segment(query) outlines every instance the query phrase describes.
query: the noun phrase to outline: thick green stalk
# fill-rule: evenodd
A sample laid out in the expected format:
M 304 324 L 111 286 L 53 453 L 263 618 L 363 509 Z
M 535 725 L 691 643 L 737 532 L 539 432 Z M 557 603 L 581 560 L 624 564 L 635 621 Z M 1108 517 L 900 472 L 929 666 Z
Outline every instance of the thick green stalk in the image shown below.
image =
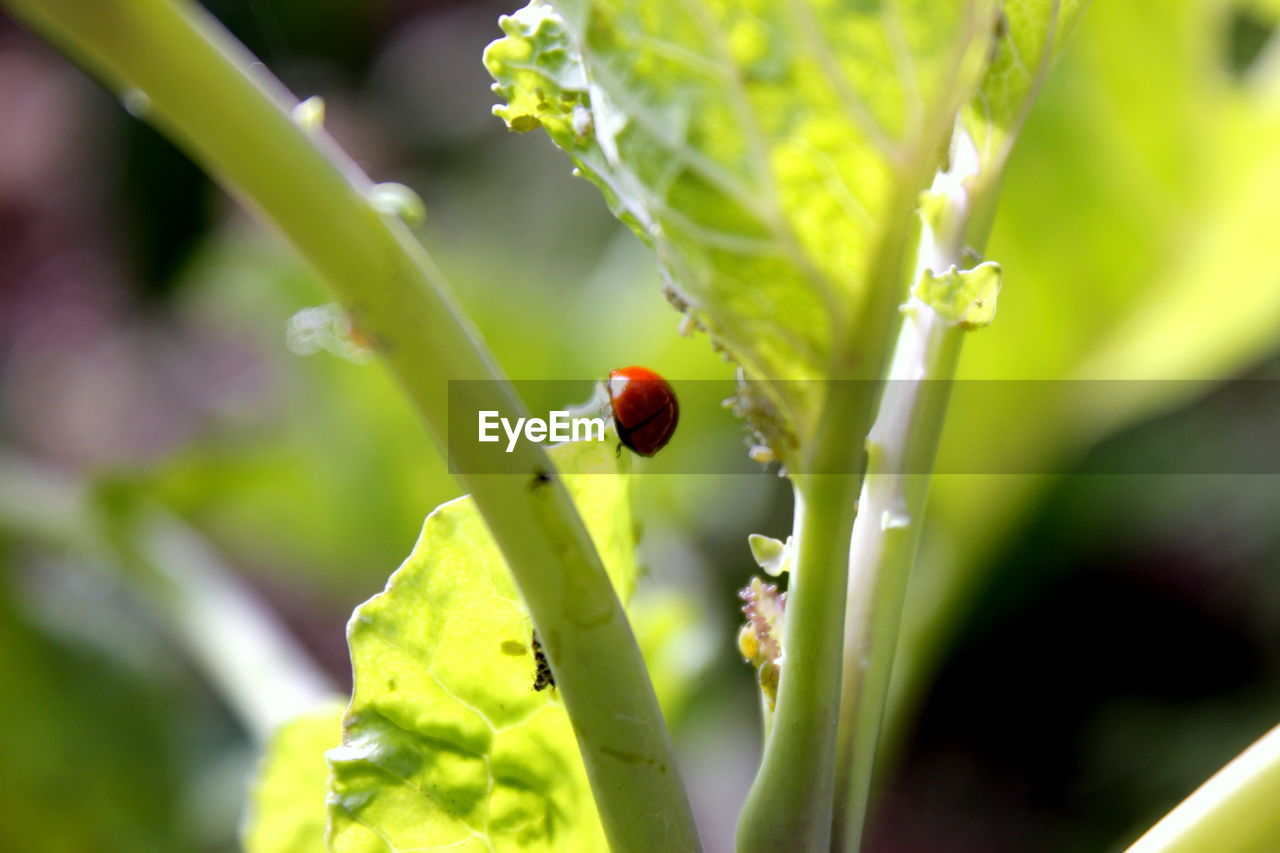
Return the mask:
M 843 631 L 850 541 L 863 473 L 862 438 L 867 434 L 891 337 L 903 252 L 917 185 L 913 175 L 903 174 L 897 203 L 888 206 L 903 213 L 889 216 L 868 276 L 870 296 L 833 362 L 834 380 L 826 381 L 820 424 L 792 474 L 796 505 L 793 529 L 798 554 L 790 575 L 782 646 L 784 651 L 775 710 L 767 730 L 761 765 L 739 819 L 737 838 L 738 853 L 774 853 L 779 850 L 822 851 L 830 846 L 836 770 L 837 723 L 840 710 Z
M 778 851 L 827 851 L 832 841 L 843 673 L 842 653 L 852 527 L 864 471 L 863 445 L 875 411 L 876 385 L 883 378 L 902 292 L 902 267 L 918 193 L 936 169 L 936 154 L 951 134 L 951 125 L 979 70 L 993 19 L 994 4 L 974 0 L 962 31 L 955 33 L 952 75 L 933 103 L 920 103 L 919 122 L 909 133 L 912 142 L 902 148 L 894 198 L 885 205 L 876 247 L 861 282 L 868 296 L 854 317 L 835 318 L 838 341 L 816 433 L 805 442 L 801 464 L 791 466 L 797 499 L 797 557 L 790 576 L 777 701 L 760 768 L 738 823 L 739 853 L 774 853 Z
M 885 391 L 867 441 L 868 461 L 850 552 L 835 812 L 834 848 L 855 852 L 861 844 L 901 613 L 922 526 L 929 481 L 965 331 L 914 296 L 906 305 Z M 927 270 L 941 274 L 953 266 L 964 269 L 966 249 L 982 249 L 989 231 L 998 182 L 983 175 L 968 136 L 958 127 L 949 171 L 937 175 L 932 190 L 944 202 L 934 221 L 925 223 L 917 250 L 915 279 Z
M 515 446 L 508 475 L 475 475 L 477 444 L 448 441 L 448 380 L 492 380 L 467 384 L 468 399 L 452 401 L 460 407 L 499 410 L 509 417 L 523 417 L 525 408 L 451 298 L 432 262 L 405 226 L 370 203 L 371 181 L 320 131 L 303 128 L 289 116 L 294 101 L 237 42 L 196 5 L 172 0 L 2 0 L 19 17 L 103 77 L 135 112 L 163 129 L 239 197 L 269 218 L 324 278 L 357 325 L 392 369 L 479 509 L 512 570 L 541 637 L 574 726 L 608 839 L 615 850 L 697 850 L 699 842 L 665 725 L 630 627 L 584 526 L 544 451 L 528 442 Z
M 784 654 L 774 717 L 768 733 L 760 771 L 743 810 L 738 829 L 738 851 L 824 850 L 830 842 L 832 793 L 834 789 L 834 749 L 840 698 L 841 627 L 846 606 L 842 595 L 860 478 L 855 474 L 825 473 L 793 474 L 795 497 L 794 537 L 797 556 L 790 575 L 783 641 Z M 850 413 L 856 401 L 857 383 L 831 383 L 849 398 L 833 416 Z
M 1280 725 L 1270 731 L 1220 770 L 1128 848 L 1127 853 L 1200 853 L 1207 850 L 1216 853 L 1269 853 L 1280 847 L 1280 810 L 1275 807 L 1280 801 Z
M 775 710 L 768 728 L 761 765 L 740 817 L 737 837 L 738 853 L 773 853 L 778 850 L 821 851 L 830 847 L 837 757 L 837 725 L 840 709 L 842 655 L 849 548 L 863 472 L 862 439 L 868 432 L 888 351 L 899 292 L 903 250 L 918 185 L 925 179 L 905 172 L 900 179 L 899 196 L 889 209 L 903 213 L 889 216 L 867 278 L 870 296 L 833 362 L 832 374 L 839 378 L 826 382 L 820 424 L 792 475 L 797 507 L 793 527 L 798 555 L 789 579 L 783 641 L 784 654 Z

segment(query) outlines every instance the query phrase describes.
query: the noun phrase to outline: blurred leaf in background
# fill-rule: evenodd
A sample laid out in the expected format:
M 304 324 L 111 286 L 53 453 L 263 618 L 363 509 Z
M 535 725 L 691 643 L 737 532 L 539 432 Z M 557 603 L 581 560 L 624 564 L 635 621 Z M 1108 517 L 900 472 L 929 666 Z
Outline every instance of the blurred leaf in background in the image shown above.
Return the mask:
M 3 672 L 4 700 L 0 708 L 0 786 L 6 793 L 0 836 L 1 849 L 54 851 L 210 849 L 225 837 L 238 812 L 234 791 L 251 758 L 247 748 L 227 750 L 224 743 L 234 726 L 179 659 L 165 650 L 165 641 L 116 584 L 45 557 L 35 561 L 42 570 L 39 576 L 12 576 L 9 564 L 0 591 L 0 668 Z M 30 562 L 29 552 L 6 545 L 0 560 Z
M 180 769 L 169 744 L 158 744 L 148 731 L 166 711 L 163 694 L 87 654 L 53 642 L 24 622 L 6 596 L 0 628 L 0 666 L 4 667 L 6 700 L 0 715 L 3 786 L 9 797 L 0 845 L 12 849 L 89 850 L 103 832 L 122 840 L 122 848 L 163 851 L 183 837 L 169 818 L 158 826 L 152 810 L 171 816 L 176 812 L 174 780 Z M 105 739 L 96 735 L 98 729 L 119 733 Z M 91 708 L 92 725 L 84 718 Z
M 1163 6 L 1158 16 L 1125 4 L 1094 4 L 1042 94 L 1012 158 L 988 254 L 1006 271 L 999 320 L 965 349 L 962 378 L 1044 379 L 1041 387 L 997 411 L 958 410 L 944 433 L 941 468 L 954 463 L 1067 467 L 1098 439 L 1136 422 L 1148 424 L 1127 436 L 1127 449 L 1167 440 L 1159 415 L 1172 410 L 1193 413 L 1203 382 L 1055 383 L 1054 379 L 1227 379 L 1273 356 L 1280 327 L 1280 273 L 1269 256 L 1280 188 L 1280 45 L 1274 37 L 1275 5 L 1188 0 Z M 1061 485 L 1041 476 L 936 476 L 927 537 L 912 585 L 895 674 L 899 734 L 904 735 L 957 629 L 967 638 L 997 631 L 975 619 L 1007 617 L 1018 606 L 1048 617 L 1059 573 L 1113 559 L 1115 571 L 1140 571 L 1152 586 L 1131 599 L 1132 624 L 1104 627 L 1114 654 L 1139 642 L 1146 615 L 1179 582 L 1166 545 L 1153 553 L 1142 531 L 1163 530 L 1177 541 L 1207 537 L 1224 545 L 1250 524 L 1211 510 L 1220 505 L 1270 506 L 1277 488 L 1275 478 L 1104 478 L 1084 463 L 1082 478 Z M 1118 810 L 1068 792 L 1039 807 L 1084 809 L 1074 817 L 1099 824 L 1062 841 L 1060 850 L 1086 850 L 1142 823 L 1116 814 L 1135 806 L 1152 820 L 1265 729 L 1265 713 L 1206 719 L 1196 735 L 1216 744 L 1171 777 L 1161 771 L 1130 791 Z M 1127 689 L 1088 669 L 1075 681 L 1027 684 L 1027 700 Z M 1219 554 L 1252 578 L 1253 595 L 1277 586 L 1273 540 L 1242 561 Z M 1118 727 L 1134 731 L 1123 711 L 1094 721 L 1094 738 L 1114 738 L 1112 750 L 1089 759 L 1125 765 Z M 1077 633 L 1103 629 L 1087 609 L 1061 635 L 1039 635 L 1045 652 L 1077 648 Z M 1158 657 L 1139 657 L 1131 670 L 1135 692 L 1160 682 Z M 1189 434 L 1211 443 L 1216 418 L 1232 418 L 1231 410 L 1218 408 Z M 1093 576 L 1097 607 L 1117 592 L 1105 573 Z M 1051 742 L 1052 715 L 1036 727 L 1036 744 Z M 1203 666 L 1231 666 L 1229 645 Z M 1231 580 L 1198 575 L 1202 593 Z M 1167 513 L 1170 500 L 1186 503 L 1179 522 Z M 926 736 L 935 714 L 931 702 L 924 708 Z M 1154 679 L 1141 688 L 1143 665 Z
M 1151 18 L 1135 8 L 1103 4 L 1085 14 L 1079 37 L 1051 78 L 1014 153 L 989 251 L 1005 270 L 999 322 L 965 349 L 961 378 L 1225 379 L 1274 350 L 1280 325 L 1280 273 L 1269 260 L 1268 237 L 1280 191 L 1280 69 L 1274 49 L 1241 73 L 1232 65 L 1231 25 L 1239 8 L 1210 0 L 1186 0 Z M 1037 478 L 944 476 L 934 483 L 932 535 L 913 584 L 902 646 L 906 674 L 931 642 L 942 642 L 947 614 L 959 612 L 981 576 L 982 555 L 1033 503 L 1045 484 Z M 1026 459 L 1028 467 L 1086 446 L 1109 431 L 1181 400 L 1178 395 L 1204 390 L 1196 383 L 1147 383 L 1143 388 L 1173 396 L 1169 399 L 1135 397 L 1133 384 L 1115 383 L 1112 397 L 1105 382 L 1087 383 L 1089 399 L 1067 397 L 1082 385 L 1046 382 L 1043 396 L 1027 397 L 1025 407 L 986 412 L 947 423 L 939 468 L 955 458 Z

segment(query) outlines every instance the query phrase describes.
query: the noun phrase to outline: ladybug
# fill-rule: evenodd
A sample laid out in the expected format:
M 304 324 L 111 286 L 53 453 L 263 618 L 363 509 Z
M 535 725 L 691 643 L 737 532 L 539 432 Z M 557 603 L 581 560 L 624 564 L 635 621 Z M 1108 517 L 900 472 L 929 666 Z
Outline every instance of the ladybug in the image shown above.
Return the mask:
M 609 373 L 606 385 L 616 431 L 623 445 L 641 456 L 652 457 L 668 443 L 676 428 L 679 416 L 679 409 L 676 396 L 670 384 L 658 374 L 648 368 L 632 366 L 613 370 Z

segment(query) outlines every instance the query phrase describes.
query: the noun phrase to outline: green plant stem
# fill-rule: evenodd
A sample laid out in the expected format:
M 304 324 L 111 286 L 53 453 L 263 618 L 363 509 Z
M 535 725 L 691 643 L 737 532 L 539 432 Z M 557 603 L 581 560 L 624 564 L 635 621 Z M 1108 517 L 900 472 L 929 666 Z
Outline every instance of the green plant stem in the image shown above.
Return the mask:
M 864 283 L 868 297 L 852 323 L 837 323 L 839 340 L 816 433 L 804 446 L 804 458 L 792 473 L 797 499 L 797 557 L 789 582 L 778 697 L 760 768 L 739 821 L 737 842 L 740 853 L 828 850 L 832 842 L 844 671 L 842 649 L 844 639 L 851 539 L 864 470 L 863 444 L 875 410 L 876 386 L 884 373 L 901 293 L 903 258 L 919 193 L 937 166 L 934 154 L 949 137 L 952 121 L 969 89 L 963 82 L 975 51 L 984 50 L 991 20 L 987 3 L 973 3 L 965 30 L 955 36 L 953 87 L 921 111 L 921 124 L 911 134 L 918 147 L 905 148 L 894 197 L 888 204 Z
M 793 476 L 795 495 L 794 532 L 797 557 L 790 576 L 783 642 L 784 654 L 775 712 L 768 734 L 761 768 L 743 810 L 738 829 L 738 851 L 821 850 L 829 844 L 831 796 L 834 786 L 834 749 L 840 697 L 840 644 L 845 605 L 842 595 L 831 591 L 843 589 L 859 479 L 851 475 L 819 473 Z
M 906 306 L 889 373 L 889 379 L 867 442 L 868 463 L 850 550 L 835 810 L 834 848 L 856 852 L 861 844 L 903 604 L 922 526 L 929 482 L 965 331 L 913 296 Z M 966 133 L 957 126 L 950 171 L 938 174 L 932 190 L 946 201 L 937 221 L 924 226 L 917 249 L 915 279 L 927 269 L 940 274 L 952 266 L 965 268 L 965 249 L 981 250 L 990 227 L 998 181 L 980 173 L 979 162 Z
M 861 332 L 846 339 L 831 375 L 844 378 L 826 382 L 821 419 L 797 469 L 791 473 L 796 505 L 793 527 L 798 555 L 788 584 L 782 667 L 773 719 L 766 712 L 766 738 L 761 765 L 739 819 L 737 842 L 739 853 L 773 853 L 778 850 L 825 851 L 831 843 L 842 669 L 842 648 L 850 541 L 865 462 L 860 441 L 868 432 L 894 323 L 903 253 L 917 188 L 925 179 L 903 173 L 898 201 L 888 206 L 902 215 L 889 215 L 868 275 L 870 297 L 853 327 Z
M 1280 727 L 1278 725 L 1216 773 L 1127 849 L 1127 853 L 1268 853 L 1275 850 L 1280 834 L 1280 775 Z
M 207 13 L 192 4 L 167 0 L 2 0 L 16 15 L 102 76 L 135 112 L 163 129 L 229 189 L 272 221 L 321 275 L 397 377 L 465 488 L 470 492 L 511 569 L 538 630 L 574 727 L 605 830 L 614 850 L 696 850 L 700 846 L 667 731 L 633 634 L 583 523 L 543 450 L 526 442 L 510 455 L 511 475 L 475 475 L 474 442 L 448 442 L 449 379 L 490 380 L 466 383 L 466 398 L 451 401 L 462 410 L 493 409 L 511 418 L 526 415 L 523 405 L 449 295 L 432 262 L 404 224 L 370 205 L 371 181 L 319 130 L 302 129 L 289 115 L 295 101 Z
M 116 568 L 129 583 L 129 589 L 147 604 L 226 701 L 244 725 L 262 743 L 280 725 L 337 697 L 337 690 L 269 608 L 244 584 L 197 532 L 157 508 L 143 507 L 126 526 L 107 519 L 86 485 L 15 457 L 0 458 L 0 531 L 81 556 L 86 563 L 103 563 Z
M 949 387 L 959 354 L 962 331 L 941 318 L 928 306 L 914 305 L 917 314 L 906 322 L 911 332 L 900 337 L 896 356 L 912 355 L 911 362 L 925 366 L 927 379 L 919 381 L 901 378 L 896 357 L 880 415 L 868 439 L 868 467 L 852 537 L 842 685 L 843 711 L 837 748 L 841 763 L 836 794 L 836 840 L 850 851 L 859 849 L 884 705 L 907 583 L 919 536 L 929 477 L 929 468 L 946 409 Z
M 868 275 L 869 298 L 855 327 L 863 332 L 845 341 L 831 375 L 844 378 L 826 382 L 819 426 L 791 477 L 795 495 L 794 533 L 797 555 L 788 583 L 782 666 L 773 718 L 766 714 L 766 737 L 761 765 L 740 816 L 737 833 L 738 853 L 774 853 L 779 850 L 824 851 L 830 846 L 841 686 L 841 656 L 850 543 L 864 463 L 859 440 L 867 434 L 892 330 L 905 239 L 918 183 L 904 175 L 898 200 L 889 208 L 903 213 L 889 217 Z

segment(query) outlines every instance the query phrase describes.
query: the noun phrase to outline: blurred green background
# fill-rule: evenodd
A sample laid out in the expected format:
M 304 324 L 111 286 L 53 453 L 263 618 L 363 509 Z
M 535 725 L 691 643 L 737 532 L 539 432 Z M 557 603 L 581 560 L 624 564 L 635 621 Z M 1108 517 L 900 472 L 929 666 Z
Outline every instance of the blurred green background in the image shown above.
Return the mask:
M 1273 260 L 1280 210 L 1280 3 L 1179 0 L 1158 5 L 1096 2 L 1045 89 L 1013 157 L 989 253 L 1006 271 L 996 324 L 967 341 L 963 376 L 1046 380 L 1043 396 L 950 422 L 942 457 L 1014 458 L 1076 470 L 1071 476 L 939 476 L 904 626 L 890 756 L 870 849 L 881 851 L 1090 851 L 1120 847 L 1280 718 L 1280 484 L 1276 476 L 1111 476 L 1112 460 L 1188 438 L 1210 443 L 1225 419 L 1249 417 L 1248 397 L 1205 409 L 1202 384 L 1170 382 L 1077 398 L 1051 379 L 1273 379 L 1280 370 L 1280 268 Z M 304 646 L 341 691 L 350 687 L 343 624 L 411 549 L 425 513 L 458 490 L 381 366 L 289 349 L 289 318 L 326 297 L 283 245 L 215 189 L 188 160 L 62 58 L 0 17 L 0 460 L 156 504 L 191 526 Z M 542 135 L 510 135 L 495 117 L 480 54 L 509 6 L 493 3 L 219 0 L 208 7 L 298 95 L 323 94 L 329 130 L 376 180 L 399 180 L 421 192 L 429 213 L 421 235 L 510 376 L 521 379 L 590 378 L 635 362 L 682 380 L 732 376 L 701 336 L 681 337 L 652 260 Z M 110 552 L 67 548 L 57 531 L 81 520 L 33 498 L 14 476 L 0 486 L 0 851 L 233 850 L 257 743 L 179 636 Z M 792 511 L 786 483 L 771 474 L 637 477 L 637 512 L 649 588 L 680 596 L 699 617 L 681 648 L 684 671 L 701 673 L 673 722 L 709 851 L 730 850 L 733 823 L 758 759 L 758 708 L 750 670 L 735 657 L 736 590 L 753 574 L 746 534 L 785 535 Z M 743 454 L 742 436 L 733 430 L 681 433 L 668 454 Z

